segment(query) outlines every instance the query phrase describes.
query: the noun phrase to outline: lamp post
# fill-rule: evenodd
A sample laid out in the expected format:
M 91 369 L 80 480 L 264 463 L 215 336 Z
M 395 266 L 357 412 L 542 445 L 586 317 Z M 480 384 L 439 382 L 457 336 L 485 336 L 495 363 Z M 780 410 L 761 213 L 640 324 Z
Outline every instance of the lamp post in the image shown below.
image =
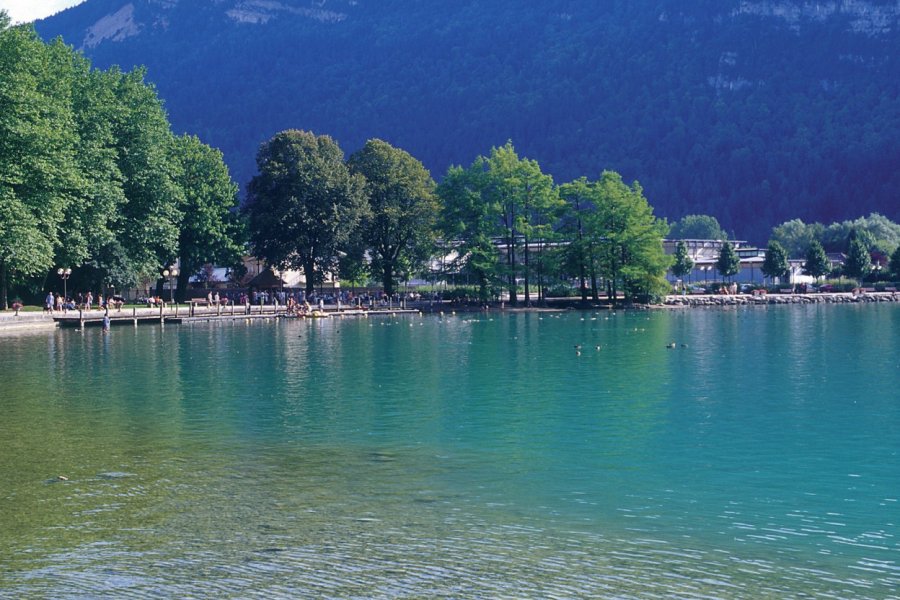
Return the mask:
M 67 296 L 67 280 L 70 276 L 72 272 L 72 268 L 59 268 L 56 273 L 62 278 L 64 285 L 64 297 L 63 306 L 66 307 L 68 299 Z
M 178 267 L 173 266 L 166 269 L 164 269 L 162 275 L 169 281 L 170 291 L 170 303 L 174 303 L 174 289 L 173 280 L 178 277 L 179 272 Z

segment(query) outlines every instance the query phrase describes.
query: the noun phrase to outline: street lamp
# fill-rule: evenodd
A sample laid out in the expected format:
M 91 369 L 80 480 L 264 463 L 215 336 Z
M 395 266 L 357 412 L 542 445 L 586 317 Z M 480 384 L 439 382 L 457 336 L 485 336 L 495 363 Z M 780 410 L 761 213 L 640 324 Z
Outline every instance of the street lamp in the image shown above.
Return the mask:
M 169 280 L 170 292 L 170 303 L 174 303 L 174 288 L 172 280 L 178 277 L 179 271 L 177 267 L 173 266 L 163 270 L 163 277 Z
M 64 285 L 64 298 L 63 303 L 64 307 L 66 306 L 68 301 L 67 294 L 67 280 L 70 276 L 72 272 L 72 268 L 59 268 L 56 273 L 62 278 Z

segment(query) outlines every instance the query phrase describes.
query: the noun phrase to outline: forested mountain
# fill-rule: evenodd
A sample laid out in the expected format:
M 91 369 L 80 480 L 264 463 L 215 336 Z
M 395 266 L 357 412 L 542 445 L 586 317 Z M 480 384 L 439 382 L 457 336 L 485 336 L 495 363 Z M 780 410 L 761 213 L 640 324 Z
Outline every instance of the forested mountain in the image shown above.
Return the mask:
M 235 177 L 245 184 L 255 172 L 254 157 L 259 144 L 281 129 L 300 128 L 331 135 L 352 153 L 370 138 L 381 138 L 417 157 L 440 179 L 450 164 L 464 164 L 511 139 L 522 154 L 534 159 L 560 183 L 612 169 L 641 182 L 657 213 L 673 219 L 692 212 L 715 215 L 731 235 L 764 243 L 772 226 L 791 218 L 827 222 L 878 212 L 900 220 L 900 2 L 876 0 L 537 0 L 525 3 L 509 0 L 91 0 L 36 25 L 46 39 L 59 35 L 92 58 L 95 67 L 144 65 L 166 103 L 175 130 L 189 132 L 222 149 Z

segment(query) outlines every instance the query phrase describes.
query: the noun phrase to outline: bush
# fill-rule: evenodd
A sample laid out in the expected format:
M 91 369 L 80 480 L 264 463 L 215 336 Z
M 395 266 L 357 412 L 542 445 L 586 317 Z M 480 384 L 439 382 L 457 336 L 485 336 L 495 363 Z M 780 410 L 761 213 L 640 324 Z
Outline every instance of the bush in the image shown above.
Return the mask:
M 857 286 L 856 282 L 841 278 L 839 279 L 828 279 L 823 282 L 819 289 L 824 292 L 849 292 L 856 288 Z
M 561 298 L 578 296 L 580 295 L 577 289 L 566 283 L 557 283 L 547 289 L 546 294 L 547 297 Z

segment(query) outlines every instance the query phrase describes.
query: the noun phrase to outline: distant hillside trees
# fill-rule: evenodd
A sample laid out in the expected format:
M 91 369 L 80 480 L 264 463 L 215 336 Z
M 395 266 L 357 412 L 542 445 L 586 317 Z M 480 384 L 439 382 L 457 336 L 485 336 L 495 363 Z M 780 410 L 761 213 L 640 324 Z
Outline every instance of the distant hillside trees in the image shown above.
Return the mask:
M 724 240 L 728 239 L 726 234 L 715 217 L 708 215 L 687 215 L 676 222 L 672 225 L 669 235 L 674 239 L 701 239 Z
M 178 130 L 194 132 L 223 150 L 236 177 L 245 185 L 255 172 L 254 155 L 260 143 L 287 124 L 331 134 L 351 153 L 371 138 L 396 140 L 436 175 L 509 138 L 558 182 L 572 181 L 584 173 L 597 177 L 600 166 L 620 172 L 626 181 L 640 179 L 658 214 L 674 220 L 686 214 L 713 214 L 727 232 L 763 245 L 773 225 L 794 218 L 832 223 L 875 211 L 900 220 L 900 101 L 900 36 L 893 20 L 885 28 L 870 16 L 851 17 L 845 8 L 811 14 L 791 3 L 691 0 L 655 2 L 544 0 L 525 4 L 513 0 L 327 2 L 329 9 L 342 14 L 339 22 L 313 19 L 295 2 L 243 2 L 272 16 L 257 23 L 237 22 L 226 14 L 236 2 L 132 2 L 135 31 L 84 49 L 99 66 L 147 64 Z M 92 0 L 38 24 L 47 39 L 60 35 L 80 46 L 87 30 L 119 4 L 110 0 Z M 833 4 L 880 10 L 877 5 L 897 6 L 893 0 Z M 805 245 L 788 251 L 799 259 Z M 747 4 L 767 10 L 741 10 Z M 674 229 L 672 237 L 690 237 Z
M 832 223 L 826 226 L 820 223 L 805 223 L 798 218 L 783 223 L 772 229 L 771 238 L 783 245 L 791 258 L 802 258 L 812 243 L 817 240 L 827 252 L 848 253 L 851 236 L 859 237 L 867 248 L 889 254 L 900 245 L 900 224 L 893 222 L 882 214 L 873 213 L 868 216 L 846 221 Z

